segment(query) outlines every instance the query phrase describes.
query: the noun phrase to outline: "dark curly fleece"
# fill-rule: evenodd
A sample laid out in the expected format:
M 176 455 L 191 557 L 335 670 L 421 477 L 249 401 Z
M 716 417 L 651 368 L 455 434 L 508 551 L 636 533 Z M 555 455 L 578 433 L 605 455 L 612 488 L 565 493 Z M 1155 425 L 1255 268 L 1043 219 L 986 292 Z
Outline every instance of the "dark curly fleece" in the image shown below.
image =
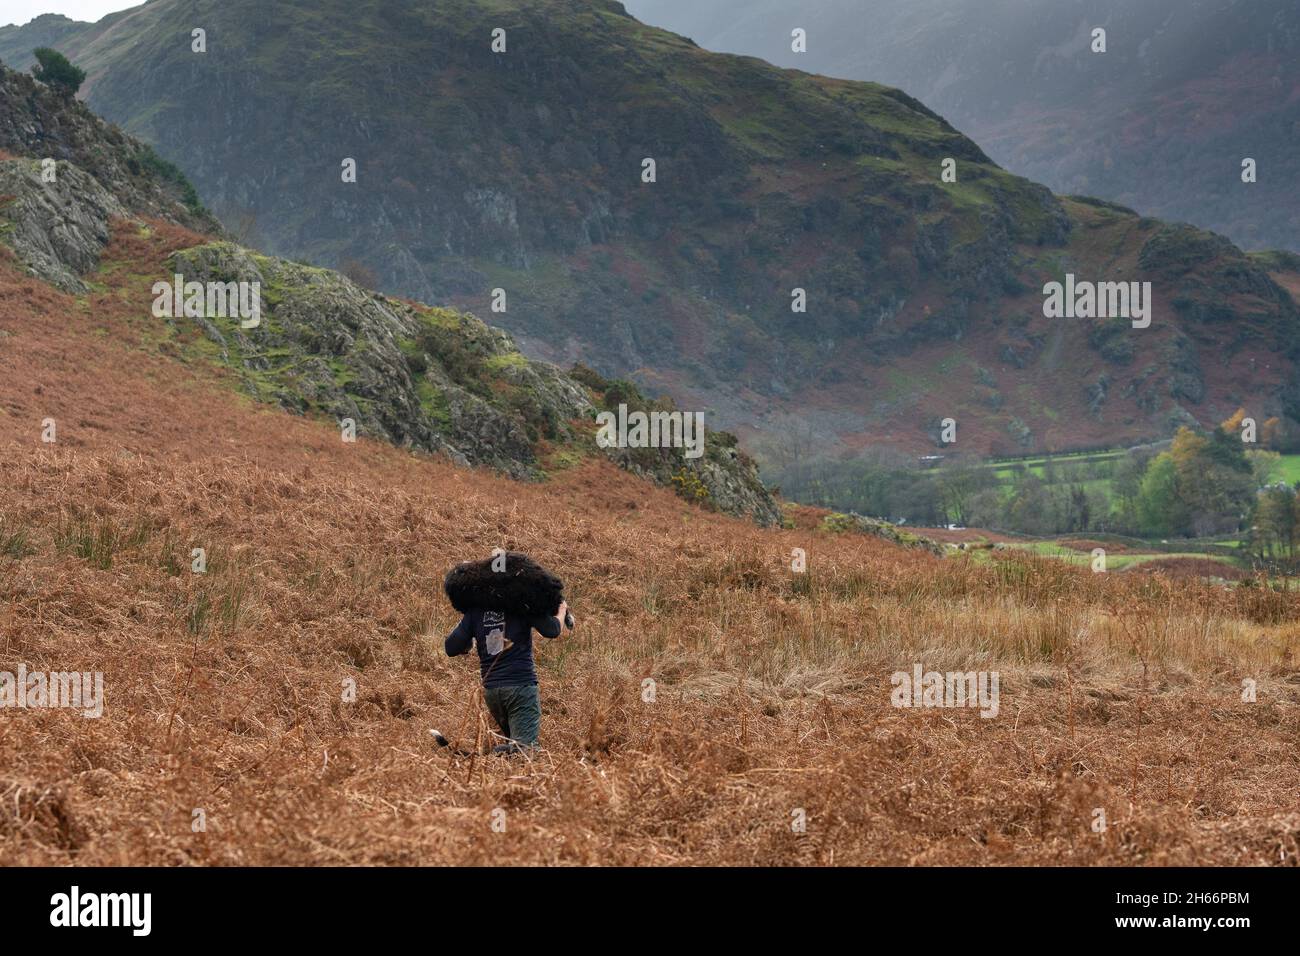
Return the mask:
M 475 609 L 501 611 L 510 616 L 532 618 L 554 616 L 563 598 L 563 581 L 523 553 L 506 552 L 506 571 L 493 571 L 491 558 L 458 564 L 447 574 L 444 585 L 447 596 L 455 609 L 463 614 Z

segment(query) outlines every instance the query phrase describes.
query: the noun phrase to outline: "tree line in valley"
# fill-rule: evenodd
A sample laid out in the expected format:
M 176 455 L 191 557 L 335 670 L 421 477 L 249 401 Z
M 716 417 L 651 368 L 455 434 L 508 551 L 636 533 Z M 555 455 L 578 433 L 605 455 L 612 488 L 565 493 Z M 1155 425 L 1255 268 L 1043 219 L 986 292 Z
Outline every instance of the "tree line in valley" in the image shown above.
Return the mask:
M 974 462 L 949 459 L 935 468 L 900 452 L 880 449 L 850 461 L 789 459 L 769 472 L 769 478 L 792 500 L 919 525 L 960 525 L 1036 535 L 1100 532 L 1156 538 L 1240 535 L 1256 550 L 1291 557 L 1300 543 L 1300 507 L 1294 487 L 1277 480 L 1282 458 L 1272 447 L 1284 447 L 1273 421 L 1264 424 L 1256 443 L 1243 442 L 1241 410 L 1231 418 L 1212 429 L 1180 428 L 1171 440 L 1118 452 L 1016 462 Z

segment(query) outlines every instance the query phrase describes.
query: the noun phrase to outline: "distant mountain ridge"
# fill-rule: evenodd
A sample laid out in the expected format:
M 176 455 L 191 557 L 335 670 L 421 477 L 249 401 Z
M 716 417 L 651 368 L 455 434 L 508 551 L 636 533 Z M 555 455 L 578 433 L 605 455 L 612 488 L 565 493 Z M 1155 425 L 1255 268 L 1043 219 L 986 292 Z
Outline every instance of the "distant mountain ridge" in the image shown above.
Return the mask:
M 1300 203 L 1293 185 L 1300 177 L 1300 5 L 1288 0 L 896 0 L 627 0 L 630 11 L 644 21 L 687 35 L 707 49 L 758 56 L 782 66 L 899 86 L 945 116 L 1007 168 L 1061 192 L 1098 195 L 1157 217 L 1190 222 L 1225 234 L 1248 249 L 1285 248 L 1300 252 Z M 1259 180 L 1248 187 L 1240 182 L 1242 158 L 1257 159 Z M 807 32 L 807 53 L 791 51 L 791 29 Z M 1107 30 L 1105 54 L 1092 53 L 1092 30 Z
M 239 240 L 337 269 L 360 263 L 387 293 L 470 308 L 510 330 L 527 354 L 634 379 L 733 429 L 766 461 L 791 453 L 852 453 L 867 445 L 933 449 L 945 417 L 959 422 L 957 453 L 1013 452 L 1159 439 L 1183 422 L 1220 422 L 1238 408 L 1299 418 L 1297 311 L 1286 261 L 1247 254 L 1209 233 L 1143 218 L 1113 204 L 1064 197 L 1005 172 L 938 114 L 900 89 L 781 70 L 756 60 L 709 53 L 681 37 L 643 25 L 613 0 L 451 0 L 431 6 L 386 0 L 366 5 L 324 0 L 309 7 L 237 0 L 158 0 L 87 26 L 46 19 L 0 33 L 0 57 L 58 33 L 60 47 L 88 72 L 86 100 L 183 168 Z M 1069 273 L 1090 281 L 1152 281 L 1155 300 L 1151 329 L 1127 330 L 1121 321 L 1047 319 L 1041 289 Z M 209 53 L 192 53 L 191 30 L 205 28 Z M 348 157 L 357 161 L 357 182 L 343 183 L 339 167 Z M 505 30 L 505 52 L 491 47 L 497 29 Z M 952 160 L 955 182 L 940 179 L 945 160 Z

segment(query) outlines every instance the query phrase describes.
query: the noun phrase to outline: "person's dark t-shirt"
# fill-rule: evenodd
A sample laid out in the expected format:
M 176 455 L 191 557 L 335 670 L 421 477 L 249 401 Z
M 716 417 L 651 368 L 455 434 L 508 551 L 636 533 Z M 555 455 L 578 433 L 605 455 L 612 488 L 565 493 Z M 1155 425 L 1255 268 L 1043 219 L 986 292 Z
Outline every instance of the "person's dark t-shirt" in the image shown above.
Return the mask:
M 472 642 L 477 645 L 484 687 L 535 685 L 537 681 L 532 649 L 532 629 L 549 639 L 557 638 L 561 631 L 561 622 L 554 616 L 531 619 L 509 616 L 497 611 L 471 610 L 445 640 L 446 653 L 451 657 L 467 653 Z

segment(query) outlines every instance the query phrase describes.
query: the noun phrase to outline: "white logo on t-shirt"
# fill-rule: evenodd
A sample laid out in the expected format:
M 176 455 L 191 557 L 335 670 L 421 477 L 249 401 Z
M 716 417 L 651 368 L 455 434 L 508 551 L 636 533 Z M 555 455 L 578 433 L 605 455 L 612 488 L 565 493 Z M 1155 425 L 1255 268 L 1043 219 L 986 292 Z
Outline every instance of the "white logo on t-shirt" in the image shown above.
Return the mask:
M 490 629 L 485 636 L 484 645 L 489 656 L 495 656 L 501 653 L 505 647 L 504 615 L 498 612 L 484 612 L 482 620 L 483 627 Z

